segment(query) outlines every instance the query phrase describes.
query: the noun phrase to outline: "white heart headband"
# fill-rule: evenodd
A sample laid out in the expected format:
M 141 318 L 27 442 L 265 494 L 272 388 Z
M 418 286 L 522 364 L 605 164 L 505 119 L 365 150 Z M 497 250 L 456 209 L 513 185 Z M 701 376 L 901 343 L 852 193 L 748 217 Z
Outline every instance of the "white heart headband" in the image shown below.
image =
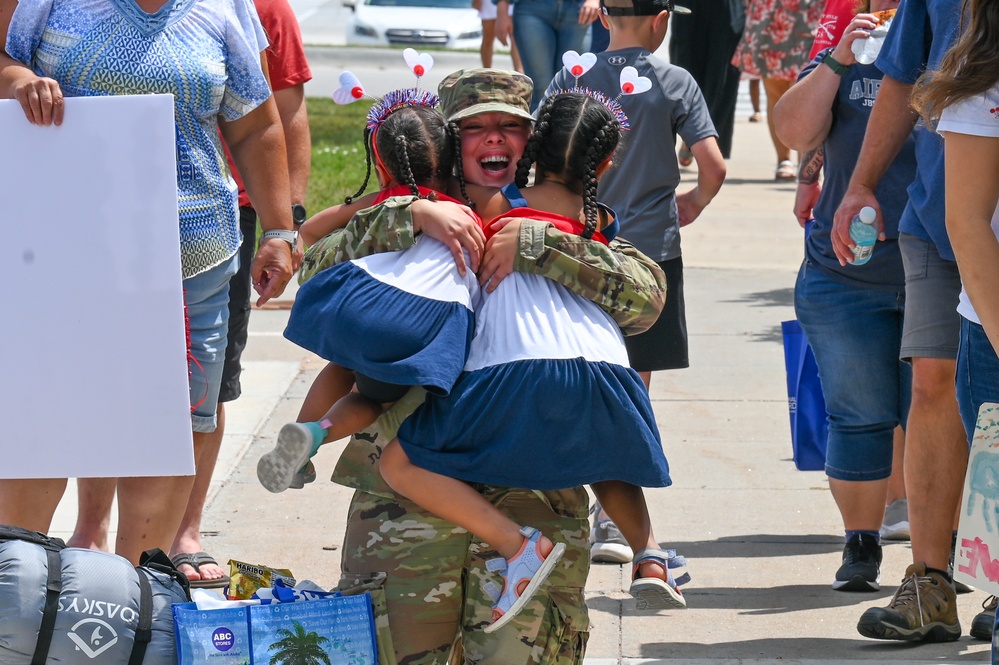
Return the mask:
M 419 53 L 410 47 L 403 51 L 403 58 L 411 72 L 417 77 L 417 86 L 413 88 L 405 88 L 392 91 L 380 98 L 368 95 L 359 79 L 350 71 L 343 71 L 339 78 L 340 85 L 334 92 L 332 96 L 335 103 L 344 105 L 366 98 L 375 102 L 369 111 L 367 118 L 367 128 L 372 131 L 378 128 L 393 111 L 404 106 L 421 106 L 438 107 L 440 99 L 430 91 L 419 91 L 419 80 L 430 71 L 434 63 L 432 56 L 428 53 Z
M 574 77 L 575 85 L 569 89 L 558 90 L 555 94 L 574 93 L 584 94 L 603 104 L 612 113 L 619 123 L 622 129 L 630 129 L 630 123 L 619 102 L 620 97 L 643 93 L 651 89 L 652 83 L 648 77 L 640 76 L 636 68 L 630 66 L 624 67 L 621 71 L 619 80 L 620 92 L 617 97 L 612 99 L 602 92 L 579 86 L 579 79 L 589 71 L 597 63 L 597 56 L 592 53 L 586 53 L 580 54 L 575 51 L 568 51 L 562 55 L 562 61 L 568 73 Z

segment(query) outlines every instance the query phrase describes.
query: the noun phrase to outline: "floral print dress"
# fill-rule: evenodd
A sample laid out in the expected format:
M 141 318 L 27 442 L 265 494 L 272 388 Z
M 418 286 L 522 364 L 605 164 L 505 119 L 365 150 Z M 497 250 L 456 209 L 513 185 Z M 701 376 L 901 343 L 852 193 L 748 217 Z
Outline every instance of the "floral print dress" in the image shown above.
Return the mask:
M 744 79 L 766 78 L 795 81 L 801 70 L 809 61 L 808 57 L 816 29 L 823 10 L 824 0 L 748 0 L 746 23 L 742 41 L 733 58 L 732 64 L 741 70 Z

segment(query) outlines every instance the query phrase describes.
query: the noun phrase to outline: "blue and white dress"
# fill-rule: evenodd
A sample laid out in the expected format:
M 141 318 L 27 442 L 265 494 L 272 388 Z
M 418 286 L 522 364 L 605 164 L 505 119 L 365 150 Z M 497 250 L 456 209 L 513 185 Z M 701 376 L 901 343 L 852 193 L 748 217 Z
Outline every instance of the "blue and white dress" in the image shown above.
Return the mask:
M 491 293 L 482 292 L 476 310 L 475 334 L 464 372 L 448 396 L 428 395 L 426 402 L 404 422 L 397 437 L 412 462 L 420 467 L 464 481 L 541 490 L 561 489 L 608 480 L 621 480 L 638 486 L 659 487 L 672 484 L 647 390 L 637 373 L 630 367 L 621 331 L 611 317 L 594 303 L 541 276 L 513 272 Z M 504 215 L 552 221 L 561 229 L 579 234 L 583 226 L 576 220 L 526 208 L 517 208 Z
M 430 393 L 448 394 L 461 372 L 468 354 L 474 330 L 473 302 L 480 292 L 475 274 L 469 269 L 464 277 L 459 274 L 451 251 L 440 241 L 424 236 L 412 247 L 402 251 L 381 253 L 345 262 L 324 270 L 305 283 L 299 290 L 284 334 L 287 339 L 340 366 L 389 384 L 425 386 Z M 410 194 L 407 186 L 383 191 L 379 201 L 393 195 Z M 436 194 L 439 199 L 454 201 L 443 194 Z M 420 188 L 423 195 L 430 191 Z

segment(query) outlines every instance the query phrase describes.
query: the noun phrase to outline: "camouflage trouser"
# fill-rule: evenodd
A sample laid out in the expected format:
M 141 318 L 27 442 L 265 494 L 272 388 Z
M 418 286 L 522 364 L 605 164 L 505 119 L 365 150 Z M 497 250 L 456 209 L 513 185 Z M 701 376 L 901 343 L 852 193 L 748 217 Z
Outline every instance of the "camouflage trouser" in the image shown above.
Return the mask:
M 489 635 L 481 630 L 491 622 L 490 586 L 503 587 L 500 574 L 487 571 L 486 562 L 500 555 L 469 533 L 426 512 L 404 498 L 389 499 L 357 490 L 351 504 L 342 557 L 341 589 L 374 588 L 379 639 L 380 665 L 443 665 L 448 662 L 509 665 L 577 665 L 582 663 L 589 624 L 583 593 L 589 566 L 588 498 L 583 488 L 554 492 L 540 492 L 476 486 L 491 502 L 520 524 L 536 527 L 553 541 L 567 543 L 565 555 L 548 582 L 511 624 Z M 379 608 L 380 592 L 384 591 L 384 607 Z

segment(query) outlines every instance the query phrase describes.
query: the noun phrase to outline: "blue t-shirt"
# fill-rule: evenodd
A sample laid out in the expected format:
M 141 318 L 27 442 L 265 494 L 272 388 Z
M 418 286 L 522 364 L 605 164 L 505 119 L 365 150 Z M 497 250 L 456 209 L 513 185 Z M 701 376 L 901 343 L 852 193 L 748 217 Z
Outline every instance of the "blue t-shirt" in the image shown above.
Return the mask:
M 238 224 L 237 193 L 218 134 L 217 117 L 236 121 L 264 102 L 271 94 L 260 67 L 260 53 L 268 44 L 250 0 L 169 0 L 156 14 L 146 14 L 131 0 L 40 0 L 18 2 L 10 23 L 6 52 L 38 74 L 58 81 L 66 97 L 168 93 L 174 95 L 177 150 L 177 178 L 183 278 L 189 278 L 222 263 L 237 252 L 241 238 Z
M 899 8 L 876 64 L 884 74 L 904 84 L 913 84 L 926 69 L 936 69 L 947 49 L 956 41 L 960 26 L 961 0 L 905 0 Z M 942 257 L 949 260 L 955 260 L 945 227 L 944 182 L 944 156 L 942 140 L 936 133 L 926 128 L 921 119 L 915 128 L 917 167 L 916 177 L 908 189 L 909 203 L 900 222 L 900 230 L 933 243 Z
M 897 243 L 899 222 L 906 204 L 906 189 L 913 180 L 916 171 L 915 138 L 910 136 L 879 182 L 875 194 L 882 210 L 886 240 L 876 242 L 871 260 L 862 266 L 841 266 L 833 250 L 830 237 L 835 213 L 846 191 L 860 152 L 870 114 L 880 87 L 883 74 L 876 66 L 856 63 L 842 78 L 831 108 L 833 118 L 829 133 L 823 144 L 825 159 L 822 191 L 814 212 L 815 222 L 806 241 L 806 253 L 811 262 L 838 281 L 862 288 L 881 290 L 899 290 L 904 288 L 904 271 Z M 799 81 L 814 70 L 834 47 L 830 47 L 818 54 L 800 74 Z

